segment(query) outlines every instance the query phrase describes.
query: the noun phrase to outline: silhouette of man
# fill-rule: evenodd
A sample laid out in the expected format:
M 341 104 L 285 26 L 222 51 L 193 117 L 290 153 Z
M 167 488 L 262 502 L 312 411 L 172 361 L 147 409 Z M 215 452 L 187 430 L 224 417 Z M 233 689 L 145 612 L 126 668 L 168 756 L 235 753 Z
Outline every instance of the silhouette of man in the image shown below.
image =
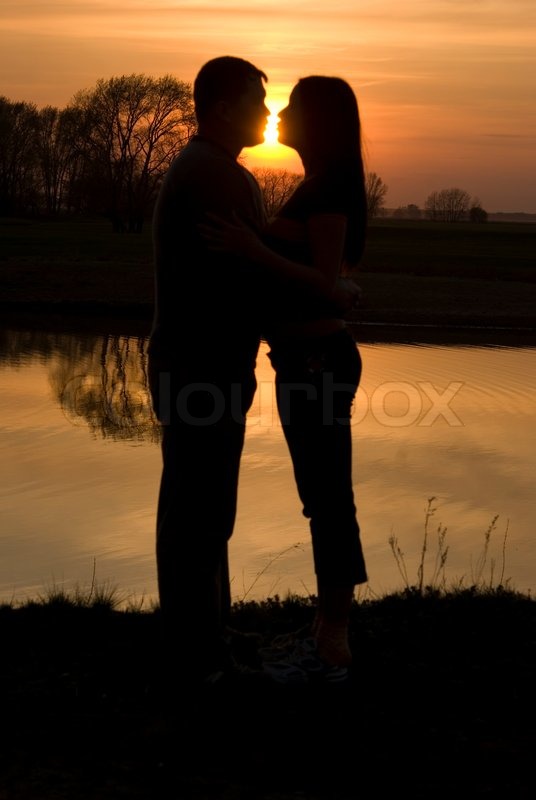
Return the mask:
M 194 81 L 194 103 L 199 130 L 173 162 L 163 182 L 156 205 L 153 222 L 156 304 L 149 349 L 149 378 L 154 409 L 162 426 L 162 470 L 157 513 L 157 576 L 164 635 L 173 657 L 173 670 L 193 679 L 213 681 L 233 668 L 223 633 L 231 605 L 227 547 L 235 521 L 240 458 L 244 442 L 245 418 L 256 391 L 255 366 L 260 339 L 259 293 L 255 271 L 232 256 L 210 251 L 197 228 L 210 212 L 230 221 L 234 214 L 258 233 L 266 222 L 263 200 L 257 181 L 237 160 L 242 148 L 261 143 L 269 111 L 265 104 L 265 74 L 247 60 L 226 56 L 211 60 L 202 67 Z

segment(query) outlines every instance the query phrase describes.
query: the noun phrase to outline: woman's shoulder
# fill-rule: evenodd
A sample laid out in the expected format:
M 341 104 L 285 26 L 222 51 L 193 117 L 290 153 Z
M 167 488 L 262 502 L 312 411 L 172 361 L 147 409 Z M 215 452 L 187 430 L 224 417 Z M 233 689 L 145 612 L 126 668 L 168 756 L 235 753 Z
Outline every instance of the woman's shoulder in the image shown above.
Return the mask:
M 363 182 L 358 169 L 350 165 L 334 165 L 309 177 L 301 183 L 281 210 L 281 216 L 303 218 L 312 214 L 329 213 L 347 213 L 361 206 L 363 202 Z

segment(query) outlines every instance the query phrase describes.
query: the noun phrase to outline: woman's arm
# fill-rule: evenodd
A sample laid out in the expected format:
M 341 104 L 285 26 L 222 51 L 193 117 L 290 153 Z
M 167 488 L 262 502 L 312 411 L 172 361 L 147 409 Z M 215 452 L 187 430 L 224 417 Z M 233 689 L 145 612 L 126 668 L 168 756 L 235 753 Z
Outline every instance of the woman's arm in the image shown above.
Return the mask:
M 344 257 L 344 249 L 347 223 L 347 219 L 343 214 L 325 213 L 310 217 L 307 223 L 307 231 L 313 262 L 313 266 L 323 274 L 332 287 L 339 276 Z

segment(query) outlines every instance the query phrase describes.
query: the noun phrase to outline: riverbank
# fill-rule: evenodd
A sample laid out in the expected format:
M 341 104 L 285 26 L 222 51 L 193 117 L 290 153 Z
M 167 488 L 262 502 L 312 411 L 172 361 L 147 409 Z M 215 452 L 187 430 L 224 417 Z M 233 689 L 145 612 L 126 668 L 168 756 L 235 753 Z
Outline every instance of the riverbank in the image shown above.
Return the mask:
M 381 342 L 518 346 L 536 346 L 536 284 L 417 277 L 413 276 L 364 273 L 358 278 L 364 294 L 361 306 L 346 317 L 358 343 Z M 69 297 L 63 297 L 67 283 L 51 297 L 51 284 L 60 285 L 59 279 L 40 289 L 35 281 L 31 299 L 0 300 L 0 314 L 5 328 L 80 333 L 129 335 L 146 337 L 150 334 L 153 306 L 151 301 L 141 299 L 140 285 L 147 286 L 145 277 L 136 290 L 136 280 L 129 280 L 129 292 L 112 302 L 106 298 L 113 294 L 103 288 L 106 281 L 84 282 L 83 291 L 79 285 L 73 286 Z M 152 297 L 152 283 L 148 295 Z
M 499 223 L 477 226 L 385 221 L 376 221 L 371 228 L 361 271 L 356 277 L 363 290 L 362 304 L 348 319 L 364 333 L 373 326 L 404 326 L 512 329 L 528 333 L 536 331 L 536 262 L 534 247 L 536 226 Z M 5 321 L 24 319 L 35 324 L 57 324 L 61 321 L 67 326 L 127 325 L 142 334 L 150 329 L 154 295 L 151 240 L 149 225 L 141 235 L 115 234 L 104 220 L 41 222 L 23 220 L 0 220 L 2 251 L 0 255 L 0 310 Z
M 356 796 L 409 795 L 414 798 L 529 798 L 534 792 L 535 705 L 536 603 L 529 597 L 507 589 L 484 589 L 448 592 L 412 590 L 355 605 L 352 618 L 352 647 L 356 660 L 347 687 L 249 687 L 198 697 L 190 717 L 182 711 L 170 727 L 162 711 L 170 708 L 170 698 L 162 695 L 162 677 L 158 658 L 159 612 L 117 611 L 107 602 L 76 605 L 59 596 L 50 602 L 0 608 L 2 703 L 0 797 L 12 800 L 171 800 L 292 800 L 355 800 Z M 313 609 L 308 599 L 273 600 L 235 605 L 231 623 L 240 630 L 256 630 L 268 642 L 274 634 L 296 629 L 311 620 Z

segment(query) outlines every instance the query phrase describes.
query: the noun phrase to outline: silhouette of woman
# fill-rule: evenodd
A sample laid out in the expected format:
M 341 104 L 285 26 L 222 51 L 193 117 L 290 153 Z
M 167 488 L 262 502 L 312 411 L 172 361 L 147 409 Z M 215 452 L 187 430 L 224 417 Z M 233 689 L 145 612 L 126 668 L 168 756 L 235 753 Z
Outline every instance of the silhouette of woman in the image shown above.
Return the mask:
M 324 665 L 327 679 L 345 677 L 352 658 L 349 640 L 349 618 L 356 585 L 367 581 L 353 490 L 351 409 L 361 375 L 361 358 L 355 341 L 328 294 L 336 291 L 337 278 L 360 261 L 365 243 L 367 214 L 359 112 L 356 97 L 348 83 L 337 77 L 311 76 L 300 79 L 291 93 L 287 107 L 279 113 L 279 141 L 297 151 L 304 165 L 304 179 L 268 226 L 262 241 L 238 220 L 234 224 L 214 219 L 202 230 L 213 248 L 230 251 L 280 276 L 280 292 L 262 305 L 265 310 L 264 335 L 270 347 L 269 356 L 274 369 L 278 410 L 291 457 L 304 515 L 310 520 L 318 602 L 311 633 L 316 653 L 311 653 Z M 303 291 L 305 284 L 318 287 L 318 299 Z

